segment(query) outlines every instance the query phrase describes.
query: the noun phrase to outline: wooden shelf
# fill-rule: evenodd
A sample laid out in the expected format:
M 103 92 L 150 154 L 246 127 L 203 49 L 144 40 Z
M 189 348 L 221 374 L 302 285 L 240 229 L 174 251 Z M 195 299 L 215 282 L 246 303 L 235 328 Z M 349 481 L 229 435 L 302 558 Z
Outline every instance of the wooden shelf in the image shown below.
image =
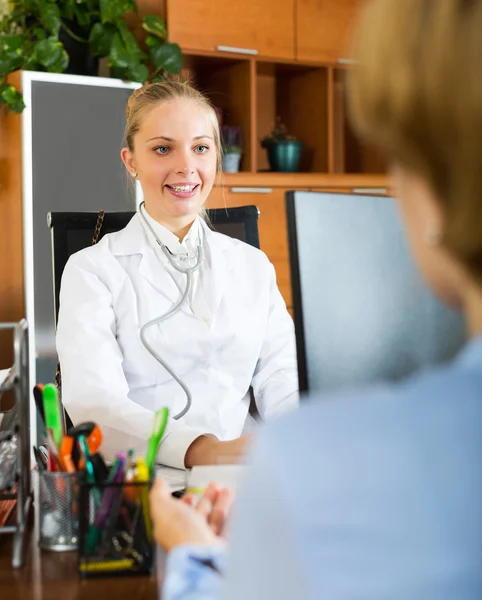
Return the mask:
M 335 68 L 330 71 L 332 79 L 331 91 L 332 95 L 332 125 L 333 129 L 332 144 L 333 152 L 332 173 L 371 173 L 376 174 L 385 172 L 385 165 L 380 155 L 360 142 L 355 135 L 348 119 L 346 104 L 346 68 Z
M 357 139 L 349 123 L 346 106 L 346 67 L 285 59 L 267 59 L 258 57 L 209 51 L 197 52 L 190 50 L 185 52 L 185 63 L 182 75 L 190 80 L 209 97 L 213 104 L 222 111 L 224 123 L 242 127 L 244 139 L 244 150 L 240 171 L 251 174 L 267 171 L 269 167 L 266 152 L 261 146 L 260 140 L 271 131 L 278 115 L 290 133 L 303 142 L 303 151 L 300 170 L 307 174 L 384 174 L 385 164 L 380 156 Z
M 256 171 L 268 169 L 266 151 L 260 146 L 260 140 L 272 130 L 278 115 L 286 126 L 289 133 L 304 143 L 300 168 L 304 172 L 328 172 L 328 166 L 327 69 L 292 63 L 284 63 L 256 61 L 256 131 L 257 135 L 256 156 Z
M 331 189 L 340 188 L 344 190 L 364 188 L 376 190 L 388 189 L 388 180 L 386 176 L 382 175 L 354 174 L 298 173 L 286 173 L 261 172 L 257 173 L 223 173 L 217 184 L 229 187 L 261 187 L 274 188 L 281 187 L 291 189 Z
M 250 172 L 254 171 L 254 140 L 255 132 L 253 91 L 254 87 L 254 64 L 245 57 L 241 58 L 217 55 L 211 57 L 191 55 L 186 55 L 182 75 L 192 80 L 195 86 L 209 97 L 214 106 L 222 111 L 223 124 L 236 125 L 242 128 L 244 140 L 244 150 L 241 165 L 241 170 Z

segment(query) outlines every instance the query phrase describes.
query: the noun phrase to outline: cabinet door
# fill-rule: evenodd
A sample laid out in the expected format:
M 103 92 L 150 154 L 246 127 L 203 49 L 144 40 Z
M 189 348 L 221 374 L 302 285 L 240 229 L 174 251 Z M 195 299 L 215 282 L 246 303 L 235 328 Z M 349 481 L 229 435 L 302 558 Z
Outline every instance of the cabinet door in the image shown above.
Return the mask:
M 354 23 L 363 0 L 297 0 L 296 8 L 297 16 L 297 42 L 296 57 L 300 60 L 311 60 L 343 63 L 350 60 L 349 45 Z
M 207 208 L 233 207 L 249 205 L 256 205 L 260 212 L 258 224 L 260 240 L 260 247 L 264 251 L 275 268 L 278 286 L 287 306 L 291 311 L 292 305 L 292 296 L 290 272 L 287 226 L 285 204 L 285 188 L 249 188 L 249 191 L 242 191 L 244 188 L 214 188 L 207 203 Z
M 169 41 L 178 43 L 183 49 L 212 51 L 225 49 L 225 51 L 248 50 L 256 51 L 261 56 L 280 58 L 294 58 L 294 25 L 293 18 L 296 0 L 167 0 L 167 8 Z

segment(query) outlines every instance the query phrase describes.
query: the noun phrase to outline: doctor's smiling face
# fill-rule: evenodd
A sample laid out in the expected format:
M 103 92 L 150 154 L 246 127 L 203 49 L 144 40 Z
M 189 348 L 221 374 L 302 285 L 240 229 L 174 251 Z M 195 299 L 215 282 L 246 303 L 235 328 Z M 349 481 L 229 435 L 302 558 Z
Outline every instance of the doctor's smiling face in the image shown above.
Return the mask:
M 153 218 L 182 238 L 204 205 L 212 188 L 220 161 L 219 128 L 215 112 L 206 100 L 190 86 L 176 82 L 153 84 L 134 94 L 127 111 L 126 145 L 121 152 L 121 156 L 130 174 L 140 181 L 143 191 L 146 209 Z

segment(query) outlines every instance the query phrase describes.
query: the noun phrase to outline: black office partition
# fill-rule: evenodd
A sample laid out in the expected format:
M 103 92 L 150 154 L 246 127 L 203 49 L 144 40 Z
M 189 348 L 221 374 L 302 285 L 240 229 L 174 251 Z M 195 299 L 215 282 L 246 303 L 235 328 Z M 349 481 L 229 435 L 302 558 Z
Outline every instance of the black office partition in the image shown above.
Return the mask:
M 31 72 L 23 72 L 22 85 L 27 107 L 22 116 L 23 138 L 24 256 L 26 280 L 26 314 L 29 325 L 32 381 L 50 381 L 54 379 L 56 362 L 52 260 L 50 231 L 47 225 L 47 213 L 54 211 L 115 211 L 136 210 L 135 192 L 128 188 L 120 154 L 125 123 L 125 110 L 128 97 L 138 84 L 126 84 L 118 80 Z
M 402 229 L 402 225 L 393 199 L 387 197 L 303 192 L 288 192 L 287 208 L 295 322 L 301 391 L 319 392 L 384 381 L 394 381 L 453 357 L 465 341 L 465 330 L 462 316 L 443 306 L 428 289 L 415 266 Z

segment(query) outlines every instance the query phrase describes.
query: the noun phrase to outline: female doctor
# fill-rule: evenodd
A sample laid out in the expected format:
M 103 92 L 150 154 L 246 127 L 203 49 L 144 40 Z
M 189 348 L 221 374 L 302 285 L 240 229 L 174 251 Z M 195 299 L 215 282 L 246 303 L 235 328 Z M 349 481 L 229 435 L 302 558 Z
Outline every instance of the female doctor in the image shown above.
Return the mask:
M 209 230 L 201 214 L 220 168 L 220 135 L 216 113 L 205 97 L 186 83 L 165 82 L 146 85 L 133 93 L 128 103 L 125 143 L 120 155 L 130 175 L 141 183 L 145 201 L 125 229 L 105 236 L 98 244 L 80 251 L 69 258 L 62 279 L 57 337 L 57 348 L 62 369 L 62 401 L 74 423 L 87 420 L 98 422 L 104 434 L 103 449 L 108 458 L 121 449 L 144 453 L 156 410 L 167 405 L 171 416 L 157 456 L 159 463 L 178 468 L 229 461 L 243 453 L 249 437 L 242 435 L 248 412 L 251 385 L 261 418 L 267 418 L 298 406 L 298 386 L 293 323 L 278 289 L 273 266 L 262 252 L 242 242 Z M 188 294 L 175 313 L 160 321 L 182 298 L 190 278 Z M 187 391 L 172 377 L 169 368 L 181 380 Z

